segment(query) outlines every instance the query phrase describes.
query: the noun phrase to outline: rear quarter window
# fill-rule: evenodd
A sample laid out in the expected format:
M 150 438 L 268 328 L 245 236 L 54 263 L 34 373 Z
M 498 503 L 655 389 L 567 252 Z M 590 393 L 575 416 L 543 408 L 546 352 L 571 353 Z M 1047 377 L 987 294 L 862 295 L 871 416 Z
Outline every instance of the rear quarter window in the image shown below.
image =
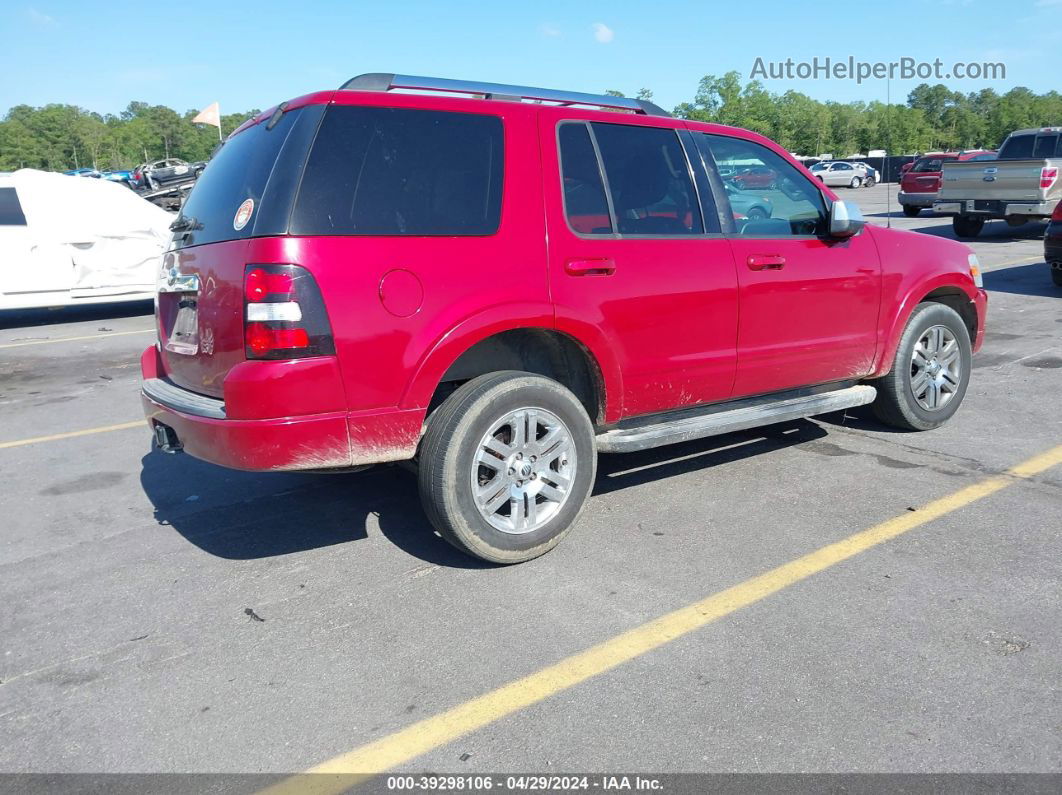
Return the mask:
M 27 223 L 16 192 L 15 187 L 2 187 L 0 190 L 0 226 L 25 226 Z
M 494 234 L 499 227 L 503 182 L 503 124 L 499 117 L 481 114 L 357 106 L 331 106 L 326 113 L 311 150 L 291 219 L 290 232 L 299 235 L 459 236 L 482 236 Z

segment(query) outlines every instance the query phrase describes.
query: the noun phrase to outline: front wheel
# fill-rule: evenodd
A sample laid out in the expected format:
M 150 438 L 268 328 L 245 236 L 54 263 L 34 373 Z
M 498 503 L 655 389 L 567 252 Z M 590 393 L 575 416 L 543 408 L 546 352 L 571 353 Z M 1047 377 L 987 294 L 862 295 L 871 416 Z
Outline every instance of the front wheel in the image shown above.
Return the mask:
M 943 424 L 956 412 L 967 390 L 972 363 L 972 353 L 969 332 L 961 317 L 949 306 L 932 302 L 918 304 L 913 312 L 902 335 L 890 373 L 877 381 L 878 395 L 872 407 L 878 419 L 888 425 L 906 430 L 930 430 Z
M 1062 263 L 1051 263 L 1051 277 L 1054 285 L 1062 288 Z
M 867 177 L 864 183 L 864 187 L 868 188 L 872 187 L 876 184 L 876 180 L 872 177 Z
M 567 388 L 550 379 L 519 371 L 503 371 L 474 378 L 455 391 L 431 417 L 420 449 L 418 477 L 422 504 L 432 524 L 446 540 L 466 553 L 494 563 L 511 564 L 531 560 L 556 546 L 573 525 L 593 486 L 596 469 L 596 447 L 592 424 L 582 404 Z

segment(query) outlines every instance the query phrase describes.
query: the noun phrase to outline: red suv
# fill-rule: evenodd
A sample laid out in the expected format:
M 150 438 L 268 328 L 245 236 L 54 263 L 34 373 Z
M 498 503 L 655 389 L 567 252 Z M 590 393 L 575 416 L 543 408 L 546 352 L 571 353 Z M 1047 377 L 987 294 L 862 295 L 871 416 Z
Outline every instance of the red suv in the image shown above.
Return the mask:
M 940 187 L 943 162 L 951 160 L 963 161 L 968 160 L 988 160 L 995 159 L 996 155 L 995 151 L 978 150 L 958 153 L 937 153 L 924 155 L 913 162 L 912 167 L 902 174 L 898 200 L 902 207 L 904 214 L 908 217 L 916 217 L 922 209 L 931 207 Z
M 172 249 L 164 256 L 158 295 L 158 342 L 143 354 L 143 404 L 160 446 L 225 466 L 251 470 L 340 470 L 415 458 L 425 512 L 444 538 L 472 554 L 501 564 L 528 560 L 552 548 L 572 526 L 594 483 L 597 453 L 633 451 L 868 404 L 884 422 L 905 429 L 935 429 L 960 407 L 983 331 L 986 299 L 970 249 L 947 239 L 864 225 L 857 206 L 839 200 L 776 144 L 749 131 L 677 119 L 645 101 L 493 84 L 375 74 L 353 79 L 341 88 L 286 101 L 238 128 L 207 167 L 175 223 Z M 736 218 L 720 174 L 752 166 L 774 172 L 771 218 Z

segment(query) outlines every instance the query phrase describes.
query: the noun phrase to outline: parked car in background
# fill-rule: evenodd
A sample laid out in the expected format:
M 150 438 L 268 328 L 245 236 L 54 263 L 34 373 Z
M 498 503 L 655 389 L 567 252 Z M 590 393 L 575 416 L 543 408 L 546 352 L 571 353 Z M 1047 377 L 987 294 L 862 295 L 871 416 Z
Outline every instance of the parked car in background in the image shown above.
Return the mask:
M 104 171 L 100 173 L 100 177 L 105 180 L 124 184 L 129 187 L 133 187 L 132 180 L 132 170 L 112 170 L 110 171 Z
M 1010 226 L 1020 226 L 1030 221 L 1050 218 L 1062 197 L 1062 182 L 1059 178 L 1062 167 L 1062 126 L 1016 130 L 1007 137 L 994 160 L 986 162 L 944 162 L 940 190 L 932 206 L 935 211 L 953 216 L 953 229 L 959 237 L 976 237 L 988 219 L 1004 219 Z
M 863 187 L 872 187 L 880 181 L 880 174 L 875 168 L 864 162 L 852 163 L 858 169 L 863 170 Z
M 8 175 L 0 175 L 0 310 L 152 300 L 160 259 L 170 239 L 171 216 L 122 187 L 97 179 L 69 179 L 64 175 L 23 168 Z
M 865 171 L 852 163 L 844 161 L 826 161 L 815 164 L 811 169 L 812 174 L 827 186 L 846 186 L 850 188 L 859 188 L 865 180 Z
M 755 192 L 741 191 L 729 181 L 724 180 L 724 188 L 730 203 L 735 219 L 742 218 L 750 220 L 761 220 L 771 217 L 773 210 L 770 197 L 765 195 L 761 192 Z
M 1053 212 L 1045 234 L 1044 244 L 1045 260 L 1050 264 L 1052 280 L 1056 286 L 1062 287 L 1062 203 L 1058 203 Z
M 898 200 L 906 217 L 916 217 L 922 209 L 931 207 L 939 189 L 943 163 L 950 161 L 978 160 L 995 157 L 995 153 L 987 150 L 977 150 L 968 152 L 939 153 L 922 156 L 915 161 L 911 169 L 902 176 Z
M 762 166 L 751 166 L 737 169 L 726 178 L 741 190 L 758 189 L 772 189 L 776 186 L 777 175 L 773 170 Z
M 72 176 L 98 178 L 102 175 L 99 171 L 93 168 L 84 167 L 63 172 L 65 175 Z
M 533 88 L 372 73 L 271 108 L 235 130 L 196 185 L 172 228 L 174 243 L 163 259 L 157 299 L 157 341 L 141 355 L 143 408 L 160 448 L 245 470 L 340 470 L 415 458 L 422 504 L 441 536 L 465 552 L 496 563 L 523 562 L 551 550 L 572 527 L 594 484 L 598 452 L 634 451 L 866 404 L 887 424 L 910 430 L 938 428 L 958 410 L 970 381 L 972 353 L 982 345 L 986 300 L 970 248 L 949 239 L 865 224 L 856 205 L 839 199 L 776 144 L 748 130 L 675 118 L 648 101 Z M 739 221 L 718 170 L 753 166 L 773 174 L 771 218 Z
M 153 188 L 196 179 L 206 166 L 205 162 L 190 163 L 176 158 L 169 158 L 156 161 L 139 166 L 133 173 L 133 182 L 135 188 Z

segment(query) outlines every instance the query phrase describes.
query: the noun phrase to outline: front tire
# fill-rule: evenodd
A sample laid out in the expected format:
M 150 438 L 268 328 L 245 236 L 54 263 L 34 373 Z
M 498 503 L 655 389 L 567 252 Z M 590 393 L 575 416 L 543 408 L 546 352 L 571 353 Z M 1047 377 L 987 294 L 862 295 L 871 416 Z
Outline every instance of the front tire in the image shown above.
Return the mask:
M 915 308 L 903 333 L 889 374 L 877 381 L 878 397 L 872 405 L 876 417 L 885 424 L 905 430 L 929 430 L 939 427 L 956 412 L 964 397 L 968 386 L 972 363 L 972 353 L 969 332 L 959 314 L 947 305 L 926 301 Z
M 502 371 L 474 378 L 455 391 L 432 415 L 420 449 L 418 479 L 423 507 L 433 525 L 446 540 L 466 553 L 493 563 L 512 564 L 534 559 L 555 547 L 570 529 L 592 490 L 596 471 L 596 446 L 593 427 L 584 407 L 566 387 L 550 379 L 520 371 Z
M 1056 263 L 1052 263 L 1050 268 L 1052 281 L 1055 286 L 1062 287 L 1062 264 Z

